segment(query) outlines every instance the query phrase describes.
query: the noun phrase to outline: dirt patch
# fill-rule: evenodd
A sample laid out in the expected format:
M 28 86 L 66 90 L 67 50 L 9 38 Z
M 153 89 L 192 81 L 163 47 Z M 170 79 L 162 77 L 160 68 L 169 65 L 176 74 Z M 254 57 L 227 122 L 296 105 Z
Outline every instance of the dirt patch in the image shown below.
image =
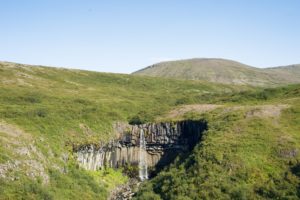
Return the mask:
M 3 121 L 0 121 L 0 132 L 4 133 L 8 136 L 15 138 L 21 137 L 25 137 L 27 140 L 29 137 L 30 136 L 23 131 L 14 126 L 7 123 Z
M 246 113 L 246 116 L 247 118 L 252 117 L 269 117 L 278 118 L 280 115 L 282 110 L 291 107 L 288 105 L 284 104 L 281 104 L 277 105 L 270 105 L 254 106 L 250 106 L 251 110 Z
M 222 105 L 208 104 L 195 104 L 191 105 L 184 105 L 177 108 L 171 111 L 164 116 L 166 118 L 174 118 L 183 116 L 185 113 L 192 112 L 202 113 L 210 111 L 220 107 L 222 107 Z

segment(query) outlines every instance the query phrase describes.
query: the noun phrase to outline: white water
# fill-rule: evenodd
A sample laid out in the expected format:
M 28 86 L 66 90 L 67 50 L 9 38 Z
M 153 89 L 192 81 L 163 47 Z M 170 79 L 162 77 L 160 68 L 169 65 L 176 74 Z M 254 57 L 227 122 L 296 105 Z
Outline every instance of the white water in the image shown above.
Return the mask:
M 148 179 L 147 160 L 146 155 L 147 157 L 146 148 L 146 143 L 143 129 L 141 129 L 140 132 L 140 141 L 139 158 L 139 177 L 141 181 Z

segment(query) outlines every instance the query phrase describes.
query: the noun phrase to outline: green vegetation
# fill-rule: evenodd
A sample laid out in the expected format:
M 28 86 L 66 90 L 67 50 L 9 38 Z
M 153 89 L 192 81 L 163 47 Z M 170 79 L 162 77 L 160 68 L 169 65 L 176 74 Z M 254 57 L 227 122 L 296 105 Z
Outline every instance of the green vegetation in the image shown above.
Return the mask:
M 283 100 L 289 99 L 293 100 L 293 98 L 298 97 L 300 96 L 300 93 L 299 84 L 294 84 L 296 85 L 280 86 L 282 87 L 272 88 L 259 88 L 255 90 L 247 90 L 235 93 L 222 94 L 218 93 L 214 94 L 204 94 L 200 97 L 202 101 L 207 103 L 226 104 L 234 105 L 239 104 L 246 104 L 251 105 L 260 104 L 281 103 L 286 101 L 280 101 Z
M 76 168 L 73 166 L 68 166 L 68 172 L 62 173 L 57 170 L 49 170 L 50 178 L 50 185 L 43 185 L 40 180 L 34 181 L 23 175 L 22 173 L 18 174 L 19 179 L 12 181 L 5 181 L 4 179 L 0 179 L 0 199 L 43 199 L 47 200 L 52 199 L 83 199 L 81 200 L 90 199 L 106 199 L 108 194 L 107 190 L 112 189 L 117 185 L 124 184 L 127 180 L 120 171 L 116 171 L 109 169 L 103 171 L 93 172 L 89 172 Z
M 204 134 L 202 142 L 196 146 L 193 152 L 187 157 L 180 157 L 170 166 L 153 179 L 143 185 L 137 195 L 136 199 L 221 199 L 296 199 L 300 198 L 299 188 L 300 184 L 299 173 L 300 121 L 300 85 L 262 91 L 241 93 L 224 98 L 231 105 L 200 115 L 188 114 L 184 117 L 203 118 L 208 121 L 209 128 Z M 276 107 L 267 107 L 266 104 L 288 104 L 292 106 L 282 111 L 281 115 L 277 115 Z M 256 105 L 261 104 L 260 109 L 265 111 L 260 112 L 257 107 L 249 106 L 240 106 L 251 103 Z M 263 98 L 261 94 L 267 94 Z
M 277 88 L 267 89 L 245 86 L 225 85 L 199 81 L 179 80 L 72 70 L 54 68 L 25 66 L 11 63 L 0 63 L 0 199 L 106 199 L 111 189 L 126 182 L 128 178 L 119 171 L 110 169 L 94 172 L 89 172 L 79 168 L 72 153 L 72 148 L 77 145 L 93 143 L 98 145 L 100 141 L 106 141 L 114 136 L 112 129 L 114 122 L 121 121 L 137 124 L 156 120 L 170 111 L 185 105 L 210 103 L 224 105 L 206 112 L 191 111 L 186 113 L 181 117 L 188 119 L 205 119 L 209 126 L 201 141 L 188 156 L 179 156 L 175 162 L 162 171 L 153 179 L 143 183 L 136 197 L 138 199 L 295 199 L 299 198 L 300 176 L 299 150 L 300 146 L 300 85 L 293 85 Z M 133 166 L 124 167 L 124 172 L 129 176 L 135 176 L 138 170 Z
M 105 141 L 113 137 L 112 126 L 115 121 L 125 121 L 133 123 L 143 123 L 154 120 L 158 116 L 174 107 L 179 99 L 185 99 L 185 103 L 201 103 L 200 97 L 205 93 L 228 93 L 248 89 L 248 87 L 227 86 L 202 82 L 168 80 L 157 78 L 135 77 L 135 76 L 53 68 L 27 66 L 10 63 L 0 63 L 0 82 L 0 158 L 1 168 L 9 168 L 8 173 L 1 179 L 0 190 L 0 198 L 17 199 L 23 197 L 27 199 L 72 199 L 82 197 L 82 199 L 105 199 L 110 189 L 125 181 L 123 176 L 119 173 L 112 172 L 96 175 L 109 182 L 104 184 L 94 179 L 95 174 L 91 174 L 82 170 L 75 164 L 72 152 L 72 146 L 92 143 L 99 144 L 100 141 Z M 127 174 L 135 173 L 135 169 L 124 169 Z M 36 187 L 40 175 L 43 175 L 40 186 Z M 1 125 L 5 127 L 2 135 Z M 27 174 L 35 174 L 31 177 L 25 176 Z M 24 190 L 18 190 L 24 186 Z M 21 134 L 17 131 L 21 129 Z
M 143 123 L 149 121 L 153 121 L 156 117 L 169 110 L 173 107 L 178 104 L 178 100 L 184 99 L 184 104 L 202 103 L 202 94 L 227 93 L 248 89 L 248 87 L 240 87 L 202 82 L 168 80 L 164 79 L 113 74 L 61 69 L 54 68 L 22 66 L 11 64 L 1 64 L 2 70 L 0 73 L 1 80 L 0 95 L 0 114 L 1 118 L 8 122 L 21 126 L 26 131 L 47 137 L 55 143 L 59 141 L 64 143 L 70 140 L 82 143 L 84 139 L 87 142 L 96 141 L 109 138 L 110 136 L 113 121 L 130 121 Z M 80 124 L 87 125 L 80 128 Z

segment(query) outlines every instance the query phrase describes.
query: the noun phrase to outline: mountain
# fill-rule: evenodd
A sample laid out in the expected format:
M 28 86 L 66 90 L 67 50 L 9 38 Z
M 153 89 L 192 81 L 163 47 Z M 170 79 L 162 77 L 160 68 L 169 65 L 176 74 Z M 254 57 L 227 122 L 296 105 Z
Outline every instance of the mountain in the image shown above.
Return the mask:
M 293 65 L 284 67 L 264 68 L 266 69 L 252 67 L 235 61 L 223 59 L 211 59 L 207 58 L 199 59 L 191 59 L 174 61 L 162 62 L 145 68 L 135 72 L 132 74 L 162 77 L 166 77 L 179 79 L 202 80 L 213 82 L 229 84 L 251 85 L 256 86 L 270 86 L 288 84 L 300 82 L 300 65 Z

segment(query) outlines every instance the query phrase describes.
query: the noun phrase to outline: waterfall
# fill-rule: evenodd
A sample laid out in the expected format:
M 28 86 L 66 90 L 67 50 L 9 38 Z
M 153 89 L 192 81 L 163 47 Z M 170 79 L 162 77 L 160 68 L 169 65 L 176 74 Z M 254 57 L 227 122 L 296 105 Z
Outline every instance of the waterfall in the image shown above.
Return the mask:
M 146 148 L 146 143 L 143 129 L 140 129 L 140 141 L 139 158 L 139 178 L 143 181 L 148 178 L 147 161 L 146 155 L 147 157 Z

